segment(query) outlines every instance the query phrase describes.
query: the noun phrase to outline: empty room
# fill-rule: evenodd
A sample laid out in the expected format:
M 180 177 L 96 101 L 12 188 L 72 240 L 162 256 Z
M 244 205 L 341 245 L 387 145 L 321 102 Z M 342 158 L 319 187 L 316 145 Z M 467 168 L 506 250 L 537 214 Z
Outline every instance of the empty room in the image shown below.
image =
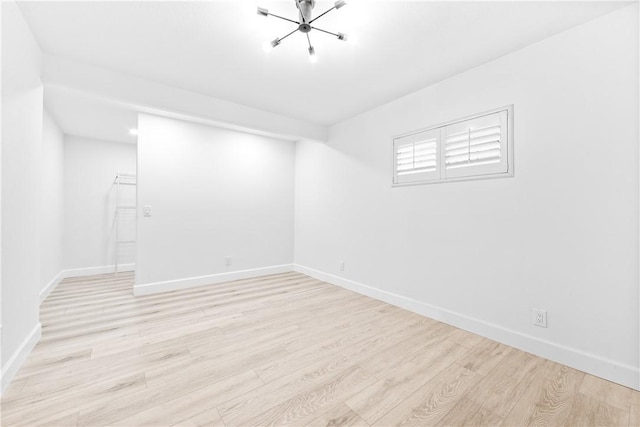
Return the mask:
M 379 0 L 59 1 L 5 1 L 1 3 L 0 299 L 1 419 L 2 426 L 590 426 L 640 426 L 640 18 L 638 1 L 405 1 Z

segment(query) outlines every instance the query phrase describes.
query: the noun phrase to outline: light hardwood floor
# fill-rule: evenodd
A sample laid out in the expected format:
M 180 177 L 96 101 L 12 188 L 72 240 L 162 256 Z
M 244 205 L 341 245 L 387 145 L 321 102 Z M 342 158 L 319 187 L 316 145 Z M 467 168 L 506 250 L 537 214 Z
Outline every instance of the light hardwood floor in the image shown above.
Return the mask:
M 640 425 L 640 393 L 632 390 L 395 307 L 295 273 L 289 273 L 137 298 L 132 296 L 132 273 L 65 279 L 41 306 L 43 337 L 2 398 L 2 425 L 107 426 L 310 425 L 314 426 L 467 425 Z

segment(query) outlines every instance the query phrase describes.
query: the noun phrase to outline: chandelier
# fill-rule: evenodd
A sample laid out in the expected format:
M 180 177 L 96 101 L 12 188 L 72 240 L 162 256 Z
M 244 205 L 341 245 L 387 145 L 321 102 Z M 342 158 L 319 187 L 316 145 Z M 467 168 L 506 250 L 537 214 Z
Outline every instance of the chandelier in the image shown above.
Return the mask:
M 312 12 L 315 5 L 315 0 L 294 0 L 298 11 L 299 20 L 294 20 L 271 13 L 265 8 L 258 7 L 257 11 L 258 15 L 266 17 L 270 16 L 296 24 L 297 26 L 294 30 L 284 36 L 265 43 L 264 47 L 267 52 L 276 47 L 285 39 L 298 31 L 306 35 L 308 46 L 309 57 L 311 62 L 317 62 L 315 50 L 311 42 L 309 34 L 313 29 L 333 36 L 343 41 L 347 41 L 347 35 L 339 32 L 337 33 L 330 32 L 312 25 L 316 21 L 323 16 L 335 9 L 337 10 L 346 5 L 346 0 L 339 0 L 335 2 L 334 6 L 314 18 L 312 16 Z

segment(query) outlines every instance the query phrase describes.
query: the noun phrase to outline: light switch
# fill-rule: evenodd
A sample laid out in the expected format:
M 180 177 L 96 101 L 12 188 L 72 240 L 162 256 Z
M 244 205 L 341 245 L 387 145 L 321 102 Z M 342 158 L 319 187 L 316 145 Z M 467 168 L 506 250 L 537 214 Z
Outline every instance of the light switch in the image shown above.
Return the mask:
M 146 217 L 150 217 L 151 215 L 151 206 L 147 206 L 149 205 L 145 206 L 144 205 L 143 211 L 143 215 Z

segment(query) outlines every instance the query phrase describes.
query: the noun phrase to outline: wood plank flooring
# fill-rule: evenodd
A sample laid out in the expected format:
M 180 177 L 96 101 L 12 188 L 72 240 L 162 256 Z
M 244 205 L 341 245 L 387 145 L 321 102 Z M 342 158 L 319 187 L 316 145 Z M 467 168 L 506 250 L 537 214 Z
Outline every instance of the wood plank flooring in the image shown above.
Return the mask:
M 632 390 L 349 291 L 344 290 L 297 273 L 288 273 L 142 297 L 132 297 L 132 273 L 65 279 L 41 306 L 43 337 L 2 398 L 2 420 L 4 426 L 211 426 L 290 425 L 294 426 L 489 425 L 640 425 L 640 393 Z

